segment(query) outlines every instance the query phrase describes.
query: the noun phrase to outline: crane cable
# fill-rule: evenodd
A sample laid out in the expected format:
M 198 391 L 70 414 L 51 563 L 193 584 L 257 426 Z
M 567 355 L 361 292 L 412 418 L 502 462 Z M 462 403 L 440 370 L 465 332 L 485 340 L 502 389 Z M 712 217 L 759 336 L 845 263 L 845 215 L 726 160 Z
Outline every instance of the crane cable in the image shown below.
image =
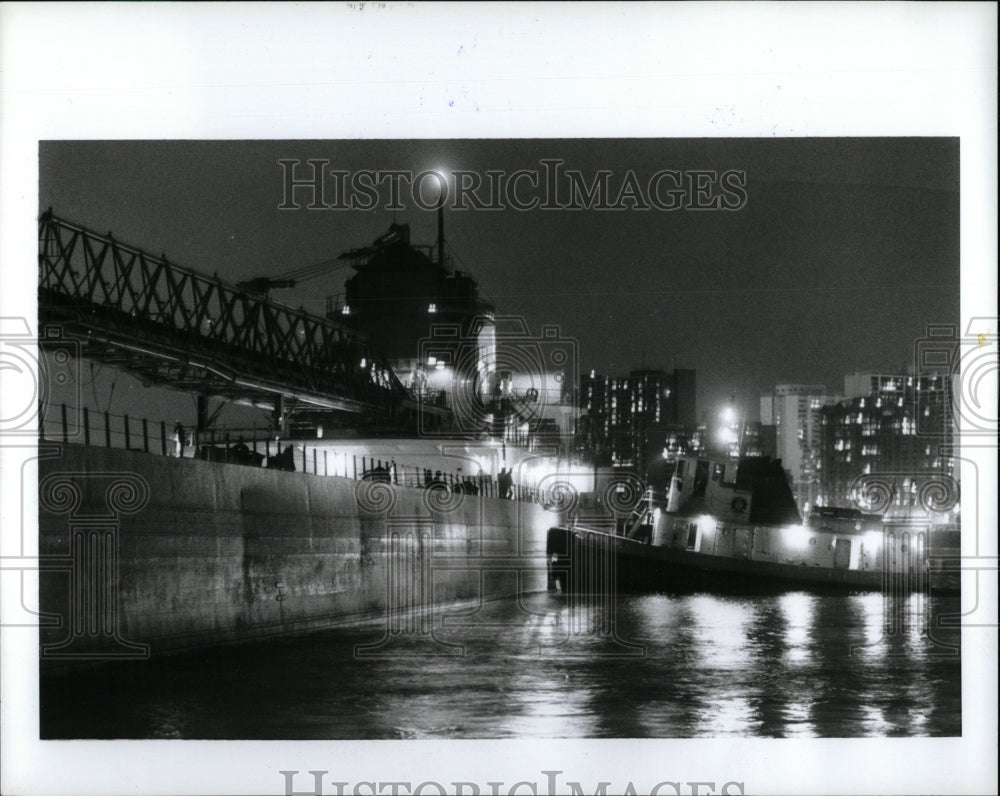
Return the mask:
M 328 271 L 334 271 L 347 265 L 349 262 L 342 257 L 328 259 L 315 264 L 298 269 L 293 269 L 271 278 L 274 280 L 293 280 L 297 282 L 302 282 L 320 275 Z

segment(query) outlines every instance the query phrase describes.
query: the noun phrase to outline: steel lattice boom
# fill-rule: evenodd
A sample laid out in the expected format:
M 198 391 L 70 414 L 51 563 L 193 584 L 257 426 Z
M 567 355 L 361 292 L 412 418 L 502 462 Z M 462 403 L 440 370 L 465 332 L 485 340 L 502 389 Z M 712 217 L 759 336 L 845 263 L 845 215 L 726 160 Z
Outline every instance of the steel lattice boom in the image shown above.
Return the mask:
M 395 413 L 406 393 L 387 362 L 359 334 L 331 321 L 246 292 L 221 280 L 198 273 L 119 242 L 109 234 L 98 234 L 47 213 L 39 221 L 39 321 L 62 324 L 64 334 L 80 340 L 83 355 L 130 370 L 147 381 L 263 406 L 273 406 L 280 395 L 285 404 L 356 413 Z

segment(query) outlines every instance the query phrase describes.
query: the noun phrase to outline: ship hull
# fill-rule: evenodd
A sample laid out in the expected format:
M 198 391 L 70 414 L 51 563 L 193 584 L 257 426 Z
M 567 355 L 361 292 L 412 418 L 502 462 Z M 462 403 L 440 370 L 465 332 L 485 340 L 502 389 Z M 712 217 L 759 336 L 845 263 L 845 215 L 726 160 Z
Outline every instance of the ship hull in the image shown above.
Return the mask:
M 957 583 L 933 576 L 924 568 L 906 572 L 863 571 L 802 564 L 789 564 L 699 553 L 659 546 L 598 531 L 576 528 L 553 528 L 548 531 L 549 589 L 567 592 L 652 591 L 675 592 L 708 591 L 719 593 L 772 593 L 790 590 L 805 590 L 830 593 L 873 591 L 896 594 L 924 591 L 957 592 Z
M 406 647 L 404 635 L 419 643 L 434 641 L 425 630 L 436 610 L 545 590 L 545 535 L 554 515 L 540 504 L 208 461 L 70 444 L 54 448 L 39 463 L 39 611 L 61 620 L 47 622 L 39 631 L 42 664 L 49 669 L 176 653 L 347 626 L 382 625 L 387 635 L 370 652 Z

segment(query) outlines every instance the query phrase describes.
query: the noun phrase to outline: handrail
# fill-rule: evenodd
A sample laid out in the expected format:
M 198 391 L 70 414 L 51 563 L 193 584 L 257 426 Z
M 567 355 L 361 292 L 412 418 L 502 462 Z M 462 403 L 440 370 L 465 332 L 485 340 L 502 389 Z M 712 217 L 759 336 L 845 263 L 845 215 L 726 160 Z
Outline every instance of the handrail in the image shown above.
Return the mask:
M 178 458 L 194 458 L 232 465 L 264 467 L 320 476 L 339 477 L 417 488 L 445 488 L 451 492 L 502 498 L 497 478 L 487 474 L 471 474 L 396 462 L 377 457 L 336 452 L 322 446 L 282 438 L 262 428 L 262 436 L 227 434 L 223 440 L 201 437 L 191 429 L 183 428 L 185 440 L 179 442 L 176 426 L 142 417 L 72 406 L 66 403 L 52 404 L 39 403 L 39 437 L 44 441 L 119 449 Z M 525 502 L 544 502 L 540 490 L 511 482 L 509 499 Z

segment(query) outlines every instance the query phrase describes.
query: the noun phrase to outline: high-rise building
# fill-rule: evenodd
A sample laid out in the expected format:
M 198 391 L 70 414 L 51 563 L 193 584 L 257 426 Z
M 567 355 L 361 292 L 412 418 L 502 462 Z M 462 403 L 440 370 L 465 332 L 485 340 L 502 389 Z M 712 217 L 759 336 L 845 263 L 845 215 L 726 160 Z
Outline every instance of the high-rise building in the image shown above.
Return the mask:
M 905 508 L 916 504 L 921 485 L 929 480 L 954 476 L 954 459 L 949 448 L 953 432 L 951 381 L 943 375 L 903 373 L 854 373 L 845 377 L 845 399 L 823 410 L 822 477 L 821 499 L 826 506 L 853 507 L 858 496 L 854 492 L 859 477 L 871 474 L 883 474 L 891 493 L 891 506 Z
M 750 422 L 745 425 L 738 451 L 738 455 L 744 457 L 767 457 L 773 459 L 778 458 L 777 451 L 777 430 L 775 425 L 758 422 Z
M 822 408 L 836 402 L 840 397 L 828 394 L 826 386 L 821 384 L 782 384 L 776 386 L 773 393 L 761 396 L 761 423 L 765 426 L 774 426 L 774 449 L 789 477 L 800 513 L 806 517 L 820 496 L 820 456 L 822 441 Z
M 645 471 L 650 460 L 673 448 L 685 453 L 690 439 L 694 437 L 696 426 L 695 391 L 695 370 L 676 368 L 673 372 L 657 369 L 634 370 L 626 377 L 607 377 L 591 372 L 582 376 L 579 397 L 581 414 L 587 415 L 589 428 L 601 437 L 601 447 L 612 465 L 633 467 Z

